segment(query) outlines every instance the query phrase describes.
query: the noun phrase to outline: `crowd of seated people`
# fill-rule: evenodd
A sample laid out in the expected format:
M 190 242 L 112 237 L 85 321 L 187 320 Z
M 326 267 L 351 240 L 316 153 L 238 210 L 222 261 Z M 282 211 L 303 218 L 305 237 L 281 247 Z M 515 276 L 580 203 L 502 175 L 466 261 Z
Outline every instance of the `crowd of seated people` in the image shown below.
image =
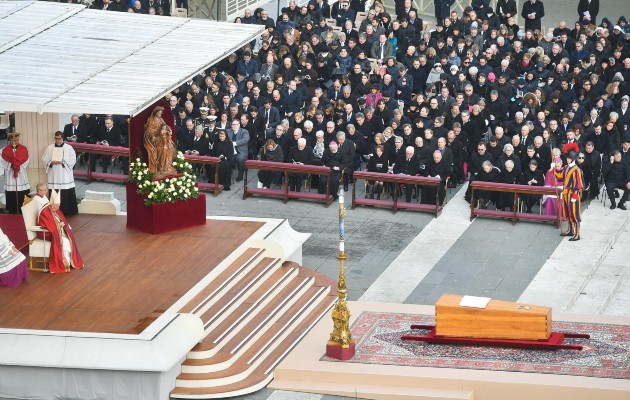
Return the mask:
M 292 0 L 275 21 L 266 9 L 246 10 L 234 23 L 259 24 L 266 28 L 262 35 L 165 96 L 175 116 L 179 150 L 204 155 L 223 154 L 226 161 L 221 174 L 224 185 L 241 180 L 246 158 L 329 166 L 334 179 L 347 190 L 355 170 L 440 177 L 444 186 L 479 180 L 530 185 L 555 185 L 544 177 L 571 150 L 580 154 L 577 164 L 584 170 L 584 197 L 597 197 L 604 180 L 603 171 L 614 171 L 614 151 L 620 151 L 623 165 L 630 164 L 630 110 L 630 27 L 622 15 L 615 24 L 605 17 L 597 27 L 587 20 L 578 21 L 572 29 L 563 22 L 550 33 L 525 28 L 514 16 L 504 19 L 489 7 L 477 10 L 467 7 L 461 16 L 455 11 L 435 23 L 434 29 L 423 32 L 423 22 L 412 6 L 389 11 L 380 1 L 342 0 L 329 5 L 327 0 L 312 0 L 308 5 L 298 6 Z M 482 192 L 472 200 L 506 210 L 514 206 L 505 196 Z M 377 198 L 388 191 L 381 181 L 366 183 L 366 196 Z M 435 202 L 435 197 L 410 187 L 402 198 L 411 202 L 411 192 L 422 201 Z M 215 149 L 221 131 L 233 147 L 233 153 Z M 547 200 L 533 197 L 523 199 L 526 213 Z M 259 179 L 264 187 L 279 183 L 276 175 Z M 291 181 L 292 190 L 299 190 L 305 177 Z M 199 127 L 204 139 L 200 147 L 194 139 Z M 136 1 L 141 9 L 156 3 Z M 304 148 L 313 154 L 304 157 Z

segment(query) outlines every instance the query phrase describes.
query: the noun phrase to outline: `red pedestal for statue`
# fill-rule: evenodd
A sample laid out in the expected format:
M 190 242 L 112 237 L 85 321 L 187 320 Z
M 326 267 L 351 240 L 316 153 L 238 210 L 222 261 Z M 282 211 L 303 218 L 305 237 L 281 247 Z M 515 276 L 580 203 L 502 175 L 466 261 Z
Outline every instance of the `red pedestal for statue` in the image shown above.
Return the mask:
M 126 187 L 127 201 L 127 228 L 137 230 L 151 234 L 158 234 L 192 227 L 206 224 L 206 201 L 205 194 L 200 193 L 198 198 L 185 201 L 179 201 L 175 203 L 164 203 L 149 205 L 144 204 L 144 197 L 136 193 L 137 187 L 134 183 L 127 183 Z
M 326 347 L 326 354 L 328 357 L 343 361 L 352 359 L 355 354 L 355 344 L 353 341 L 348 348 L 345 348 L 340 345 L 336 343 L 331 343 L 329 342 Z

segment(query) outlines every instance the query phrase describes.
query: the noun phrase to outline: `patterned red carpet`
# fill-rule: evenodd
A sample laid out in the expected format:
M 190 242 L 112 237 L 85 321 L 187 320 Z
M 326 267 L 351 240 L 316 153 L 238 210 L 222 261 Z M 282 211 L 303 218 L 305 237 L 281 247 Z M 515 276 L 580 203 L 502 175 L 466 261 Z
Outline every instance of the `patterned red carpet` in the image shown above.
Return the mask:
M 553 322 L 553 331 L 591 334 L 591 339 L 566 339 L 565 343 L 579 344 L 585 346 L 582 351 L 563 350 L 551 351 L 470 346 L 442 345 L 400 340 L 401 335 L 412 334 L 423 334 L 427 331 L 409 329 L 411 324 L 435 324 L 434 317 L 430 315 L 400 314 L 369 312 L 362 312 L 352 326 L 352 333 L 357 343 L 355 357 L 348 362 L 371 364 L 381 364 L 407 366 L 473 369 L 583 376 L 607 378 L 630 379 L 630 326 L 593 324 L 587 323 Z M 329 361 L 337 361 L 323 356 L 320 360 Z

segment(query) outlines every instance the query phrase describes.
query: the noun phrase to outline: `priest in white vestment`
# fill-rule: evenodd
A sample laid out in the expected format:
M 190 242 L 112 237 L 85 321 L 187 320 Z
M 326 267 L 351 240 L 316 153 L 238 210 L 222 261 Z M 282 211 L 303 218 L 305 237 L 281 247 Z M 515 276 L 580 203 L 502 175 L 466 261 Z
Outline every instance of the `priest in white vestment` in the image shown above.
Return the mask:
M 54 136 L 54 143 L 47 147 L 42 157 L 44 167 L 48 177 L 48 185 L 49 189 L 53 189 L 60 193 L 61 201 L 61 209 L 65 216 L 77 215 L 78 211 L 73 172 L 74 165 L 76 164 L 76 153 L 73 147 L 64 142 L 64 137 L 62 131 L 57 131 Z

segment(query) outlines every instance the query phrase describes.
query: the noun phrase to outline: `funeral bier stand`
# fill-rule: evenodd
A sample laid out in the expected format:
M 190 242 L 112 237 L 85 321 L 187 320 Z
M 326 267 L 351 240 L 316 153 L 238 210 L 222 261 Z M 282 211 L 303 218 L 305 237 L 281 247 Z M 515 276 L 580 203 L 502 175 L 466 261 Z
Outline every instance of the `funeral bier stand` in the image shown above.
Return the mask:
M 403 340 L 408 340 L 439 344 L 450 344 L 484 346 L 498 346 L 554 350 L 561 349 L 581 350 L 583 346 L 568 344 L 563 344 L 564 338 L 591 338 L 586 334 L 552 332 L 551 308 L 547 307 L 477 297 L 449 294 L 445 294 L 436 302 L 436 325 L 412 325 L 411 328 L 430 331 L 423 335 L 407 335 L 402 337 Z

